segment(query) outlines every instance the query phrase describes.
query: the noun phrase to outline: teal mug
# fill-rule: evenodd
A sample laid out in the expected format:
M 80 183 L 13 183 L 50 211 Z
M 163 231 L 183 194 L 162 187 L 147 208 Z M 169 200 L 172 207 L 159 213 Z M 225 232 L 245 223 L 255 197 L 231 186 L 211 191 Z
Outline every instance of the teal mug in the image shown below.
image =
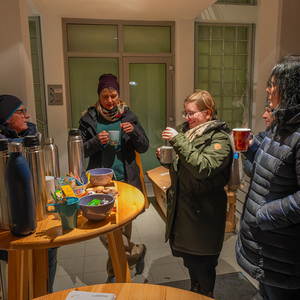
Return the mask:
M 79 198 L 75 197 L 66 197 L 67 201 L 67 204 L 65 204 L 55 203 L 46 205 L 46 211 L 49 213 L 58 213 L 60 217 L 62 225 L 63 230 L 69 230 L 73 229 L 77 227 L 77 219 L 80 206 Z M 53 206 L 54 210 L 49 211 L 49 207 L 50 207 Z

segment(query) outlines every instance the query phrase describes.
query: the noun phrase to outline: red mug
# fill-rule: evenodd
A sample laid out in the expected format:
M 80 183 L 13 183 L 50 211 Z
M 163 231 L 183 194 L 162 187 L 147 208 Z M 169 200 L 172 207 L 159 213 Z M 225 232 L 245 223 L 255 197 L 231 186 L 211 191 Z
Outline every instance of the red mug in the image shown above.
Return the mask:
M 233 134 L 235 149 L 237 151 L 246 151 L 248 148 L 251 131 L 251 129 L 245 128 L 234 128 L 233 130 Z

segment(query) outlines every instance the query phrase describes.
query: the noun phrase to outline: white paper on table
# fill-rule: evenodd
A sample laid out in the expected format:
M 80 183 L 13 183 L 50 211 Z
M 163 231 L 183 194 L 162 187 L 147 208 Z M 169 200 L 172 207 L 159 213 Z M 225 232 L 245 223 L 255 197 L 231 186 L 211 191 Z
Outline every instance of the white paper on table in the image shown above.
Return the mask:
M 97 293 L 93 292 L 77 291 L 71 291 L 65 300 L 87 300 L 91 299 L 96 300 L 113 300 L 117 297 L 116 296 L 115 294 L 107 293 Z

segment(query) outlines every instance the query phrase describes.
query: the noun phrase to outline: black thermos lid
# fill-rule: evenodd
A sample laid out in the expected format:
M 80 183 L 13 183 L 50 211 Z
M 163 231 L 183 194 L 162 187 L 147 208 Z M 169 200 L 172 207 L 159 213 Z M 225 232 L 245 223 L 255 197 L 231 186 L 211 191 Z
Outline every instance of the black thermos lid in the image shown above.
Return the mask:
M 8 150 L 8 140 L 6 139 L 0 139 L 0 151 L 4 151 Z
M 36 146 L 40 145 L 40 142 L 39 137 L 38 137 L 34 135 L 28 135 L 30 136 L 25 136 L 23 140 L 23 146 L 25 147 L 29 147 Z
M 70 128 L 69 135 L 70 136 L 76 136 L 80 135 L 80 133 L 79 129 L 73 128 L 71 130 Z

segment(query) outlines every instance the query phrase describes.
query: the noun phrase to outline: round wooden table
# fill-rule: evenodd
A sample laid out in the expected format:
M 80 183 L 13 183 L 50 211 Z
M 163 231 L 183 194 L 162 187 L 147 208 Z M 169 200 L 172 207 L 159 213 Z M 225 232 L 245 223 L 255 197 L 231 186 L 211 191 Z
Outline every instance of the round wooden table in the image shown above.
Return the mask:
M 77 219 L 77 228 L 69 231 L 62 231 L 61 222 L 54 214 L 49 215 L 46 220 L 38 222 L 37 228 L 34 234 L 24 237 L 15 237 L 8 231 L 0 231 L 0 249 L 8 250 L 8 300 L 27 299 L 29 281 L 29 298 L 31 299 L 48 293 L 48 268 L 47 249 L 79 242 L 94 238 L 106 234 L 108 239 L 109 248 L 111 256 L 116 279 L 117 282 L 131 282 L 130 274 L 126 258 L 125 250 L 122 238 L 121 227 L 129 223 L 141 213 L 144 208 L 145 200 L 143 195 L 140 190 L 128 184 L 121 182 L 115 182 L 116 187 L 120 192 L 118 197 L 115 202 L 116 212 L 112 212 L 103 222 L 93 223 L 89 221 L 81 215 Z
M 205 296 L 184 290 L 179 289 L 165 286 L 148 284 L 126 283 L 116 283 L 112 284 L 108 284 L 94 285 L 81 287 L 74 289 L 70 289 L 43 296 L 35 299 L 36 300 L 65 300 L 69 293 L 74 290 L 90 292 L 103 293 L 112 293 L 116 295 L 116 300 L 183 300 L 207 300 L 212 299 Z

